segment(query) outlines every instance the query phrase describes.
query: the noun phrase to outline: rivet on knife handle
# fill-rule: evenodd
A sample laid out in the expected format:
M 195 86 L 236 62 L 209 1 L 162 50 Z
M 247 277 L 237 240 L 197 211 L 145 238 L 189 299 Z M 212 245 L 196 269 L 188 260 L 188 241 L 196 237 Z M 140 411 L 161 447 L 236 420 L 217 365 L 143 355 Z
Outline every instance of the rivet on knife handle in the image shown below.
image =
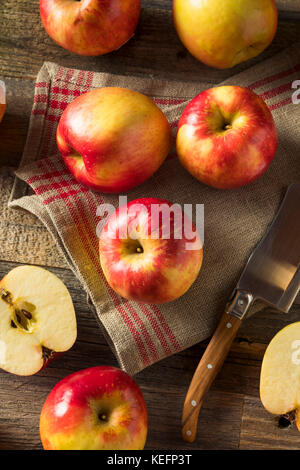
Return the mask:
M 182 436 L 185 441 L 192 442 L 196 439 L 198 417 L 202 402 L 211 385 L 222 366 L 240 326 L 242 319 L 248 311 L 253 299 L 251 295 L 243 291 L 236 291 L 230 303 L 228 304 L 219 324 L 204 354 L 201 359 L 192 379 L 185 401 L 183 409 L 182 422 Z

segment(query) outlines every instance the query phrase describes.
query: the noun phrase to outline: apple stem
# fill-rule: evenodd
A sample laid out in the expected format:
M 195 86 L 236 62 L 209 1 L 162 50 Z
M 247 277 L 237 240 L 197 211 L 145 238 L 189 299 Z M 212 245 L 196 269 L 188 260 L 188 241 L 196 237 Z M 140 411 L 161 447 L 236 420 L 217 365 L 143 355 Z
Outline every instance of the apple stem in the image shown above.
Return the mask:
M 99 416 L 99 420 L 101 421 L 105 421 L 106 423 L 107 419 L 107 415 L 105 413 L 101 413 L 97 416 Z

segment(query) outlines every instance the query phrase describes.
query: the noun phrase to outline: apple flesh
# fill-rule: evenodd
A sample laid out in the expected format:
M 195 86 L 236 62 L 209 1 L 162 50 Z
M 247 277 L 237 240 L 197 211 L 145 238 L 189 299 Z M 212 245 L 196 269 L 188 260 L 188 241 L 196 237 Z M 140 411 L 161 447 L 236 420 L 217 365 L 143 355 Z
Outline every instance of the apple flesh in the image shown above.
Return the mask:
M 141 391 L 135 381 L 124 372 L 114 367 L 99 366 L 80 371 L 72 374 L 60 381 L 49 394 L 42 409 L 40 420 L 40 433 L 43 446 L 46 450 L 142 450 L 146 442 L 148 421 L 146 405 Z
M 125 298 L 136 301 L 158 304 L 172 301 L 183 295 L 190 287 L 196 279 L 202 264 L 203 252 L 199 234 L 190 220 L 179 208 L 176 216 L 168 215 L 168 210 L 173 206 L 171 202 L 153 198 L 142 198 L 133 201 L 117 210 L 108 220 L 100 236 L 100 262 L 107 281 L 112 288 L 120 295 Z M 158 216 L 158 211 L 166 209 L 165 215 Z M 189 245 L 193 238 L 194 242 L 191 250 Z
M 142 183 L 158 169 L 165 159 L 171 149 L 171 128 L 164 114 L 151 99 L 142 94 L 127 89 L 115 87 L 108 87 L 91 91 L 82 95 L 69 104 L 62 115 L 57 130 L 57 144 L 61 154 L 67 166 L 79 182 L 95 190 L 108 193 L 117 193 L 128 190 Z
M 300 329 L 300 321 L 289 325 L 281 330 L 271 341 L 265 353 L 261 369 L 260 386 L 260 395 L 262 403 L 268 412 L 277 415 L 284 415 L 296 410 L 296 423 L 300 432 Z
M 266 104 L 259 96 L 249 89 L 237 86 L 224 86 L 209 89 L 201 93 L 190 102 L 184 111 L 179 121 L 177 139 L 177 152 L 182 165 L 198 180 L 212 187 L 223 189 L 231 189 L 245 185 L 259 178 L 266 170 L 272 161 L 276 151 L 278 140 L 277 132 L 272 115 Z
M 76 319 L 73 304 L 69 293 L 63 282 L 53 274 L 42 268 L 33 266 L 20 266 L 10 271 L 0 282 L 0 368 L 11 373 L 24 376 L 32 375 L 38 372 L 59 354 L 70 349 L 76 340 L 77 332 Z
M 141 5 L 139 0 L 46 0 L 40 0 L 40 11 L 42 22 L 49 36 L 59 45 L 70 51 L 81 55 L 90 56 L 102 55 L 118 49 L 132 37 L 139 21 Z
M 275 0 L 212 0 L 206 1 L 184 0 L 173 0 L 173 15 L 175 28 L 182 42 L 192 55 L 205 64 L 209 66 L 221 69 L 229 68 L 258 55 L 272 42 L 277 29 L 278 15 Z

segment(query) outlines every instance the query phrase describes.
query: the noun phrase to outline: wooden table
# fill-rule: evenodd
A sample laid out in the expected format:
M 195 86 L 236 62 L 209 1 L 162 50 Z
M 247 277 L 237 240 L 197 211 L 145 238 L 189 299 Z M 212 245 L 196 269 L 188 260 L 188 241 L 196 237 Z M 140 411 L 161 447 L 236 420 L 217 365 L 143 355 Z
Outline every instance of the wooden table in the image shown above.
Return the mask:
M 44 60 L 54 61 L 67 66 L 121 74 L 199 81 L 215 84 L 300 40 L 300 24 L 293 12 L 294 1 L 284 0 L 277 2 L 283 10 L 277 35 L 271 47 L 261 56 L 232 70 L 219 71 L 205 67 L 188 54 L 180 42 L 172 26 L 171 0 L 144 0 L 141 20 L 134 39 L 118 51 L 103 57 L 87 58 L 76 56 L 55 45 L 42 28 L 39 17 L 39 0 L 0 0 L 0 78 L 4 78 L 8 92 L 7 112 L 0 128 L 0 160 L 1 164 L 0 183 L 6 190 L 6 196 L 0 200 L 0 276 L 19 263 L 30 263 L 45 266 L 63 278 L 72 295 L 78 318 L 78 339 L 73 349 L 36 376 L 25 378 L 16 377 L 0 371 L 0 449 L 41 449 L 38 426 L 41 407 L 51 388 L 66 375 L 77 370 L 101 364 L 116 365 L 116 361 L 86 304 L 85 294 L 42 224 L 31 215 L 21 218 L 17 211 L 7 209 L 7 200 L 12 182 L 12 169 L 18 165 L 25 140 L 32 103 L 35 77 Z M 259 397 L 259 378 L 261 361 L 267 344 L 277 331 L 288 323 L 299 319 L 300 308 L 294 307 L 288 315 L 281 315 L 267 309 L 245 321 L 222 370 L 205 401 L 200 417 L 197 441 L 192 445 L 182 442 L 180 431 L 181 410 L 187 387 L 205 346 L 201 344 L 160 362 L 138 374 L 136 378 L 143 391 L 148 407 L 150 420 L 147 449 L 300 449 L 300 435 L 294 426 L 286 430 L 278 428 L 278 418 L 269 415 L 262 407 Z M 20 233 L 24 234 L 22 246 L 19 242 Z

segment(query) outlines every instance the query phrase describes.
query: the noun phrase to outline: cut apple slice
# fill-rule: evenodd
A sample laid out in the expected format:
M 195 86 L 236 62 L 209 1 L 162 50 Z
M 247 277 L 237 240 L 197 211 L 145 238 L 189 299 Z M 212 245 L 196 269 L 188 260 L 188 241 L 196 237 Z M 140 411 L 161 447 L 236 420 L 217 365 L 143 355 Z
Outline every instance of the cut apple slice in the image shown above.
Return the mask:
M 260 394 L 261 400 L 266 410 L 273 414 L 280 415 L 286 414 L 296 410 L 296 418 L 297 426 L 300 432 L 300 415 L 299 411 L 300 407 L 300 322 L 296 322 L 291 324 L 280 331 L 272 340 L 265 353 L 262 365 L 260 383 Z
M 10 271 L 0 282 L 0 369 L 19 375 L 33 375 L 42 369 L 57 353 L 61 353 L 70 349 L 76 340 L 77 332 L 76 318 L 71 296 L 62 281 L 52 273 L 42 268 L 34 266 L 20 266 Z

